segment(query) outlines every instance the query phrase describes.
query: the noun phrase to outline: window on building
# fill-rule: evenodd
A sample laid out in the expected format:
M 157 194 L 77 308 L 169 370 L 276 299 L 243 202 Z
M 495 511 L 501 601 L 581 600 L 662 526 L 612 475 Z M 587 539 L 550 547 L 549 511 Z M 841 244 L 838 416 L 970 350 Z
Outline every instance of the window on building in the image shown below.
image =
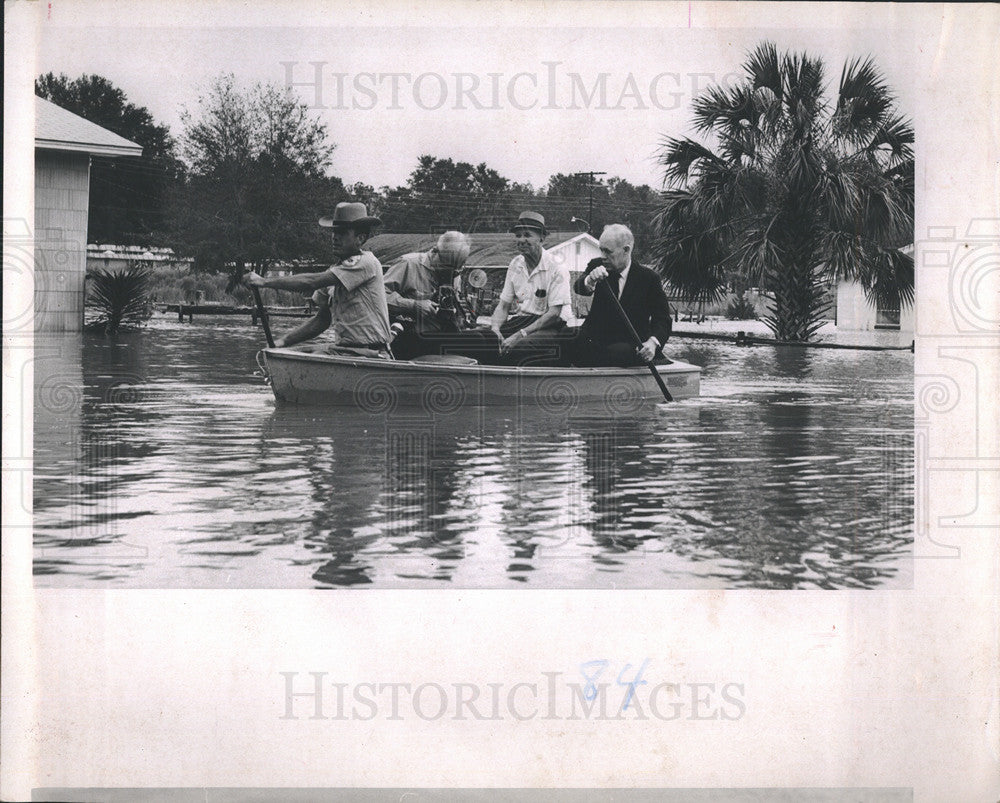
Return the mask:
M 898 307 L 894 308 L 884 307 L 877 304 L 876 309 L 876 316 L 875 329 L 900 329 L 900 311 Z

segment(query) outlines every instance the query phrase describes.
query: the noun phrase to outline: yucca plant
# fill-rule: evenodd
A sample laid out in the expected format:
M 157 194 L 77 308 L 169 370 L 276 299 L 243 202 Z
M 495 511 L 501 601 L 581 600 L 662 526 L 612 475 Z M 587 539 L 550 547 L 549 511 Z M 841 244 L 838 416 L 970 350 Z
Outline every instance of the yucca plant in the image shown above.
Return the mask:
M 826 284 L 841 278 L 857 280 L 871 301 L 887 308 L 913 302 L 913 258 L 897 250 L 913 239 L 914 175 L 912 124 L 898 113 L 894 96 L 870 59 L 849 61 L 843 68 L 833 104 L 825 98 L 824 63 L 805 54 L 779 54 L 773 44 L 763 43 L 749 56 L 744 81 L 730 88 L 712 87 L 693 103 L 695 129 L 714 138 L 713 149 L 688 138 L 666 138 L 659 154 L 669 189 L 653 222 L 656 229 L 654 256 L 657 269 L 673 286 L 695 298 L 718 301 L 727 290 L 727 279 L 735 273 L 746 286 L 756 286 L 773 297 L 772 310 L 763 318 L 779 340 L 809 340 L 819 328 L 827 305 Z
M 141 263 L 130 262 L 120 271 L 96 270 L 88 274 L 89 291 L 88 300 L 91 316 L 85 327 L 88 331 L 96 331 L 112 335 L 122 330 L 138 328 L 150 317 L 151 307 L 149 294 L 151 273 L 147 267 Z

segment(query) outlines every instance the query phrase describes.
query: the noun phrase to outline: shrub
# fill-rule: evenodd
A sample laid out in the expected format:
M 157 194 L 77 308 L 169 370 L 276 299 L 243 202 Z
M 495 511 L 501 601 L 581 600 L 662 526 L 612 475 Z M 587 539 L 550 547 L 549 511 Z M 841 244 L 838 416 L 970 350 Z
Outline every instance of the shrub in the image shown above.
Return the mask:
M 745 296 L 738 296 L 728 303 L 725 315 L 728 320 L 754 320 L 758 319 L 758 313 L 754 304 L 750 299 Z
M 113 335 L 122 330 L 139 328 L 150 316 L 152 311 L 150 299 L 150 271 L 143 265 L 130 262 L 120 271 L 96 270 L 88 274 L 89 286 L 88 306 L 92 311 L 92 317 L 85 325 L 86 331 L 95 331 Z

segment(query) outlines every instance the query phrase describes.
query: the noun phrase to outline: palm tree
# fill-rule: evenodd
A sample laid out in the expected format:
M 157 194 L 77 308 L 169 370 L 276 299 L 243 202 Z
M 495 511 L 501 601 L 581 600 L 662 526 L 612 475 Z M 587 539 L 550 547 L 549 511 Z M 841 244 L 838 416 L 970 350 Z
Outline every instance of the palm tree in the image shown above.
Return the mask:
M 712 87 L 693 103 L 695 129 L 715 136 L 714 150 L 688 138 L 665 138 L 660 155 L 668 190 L 654 220 L 657 234 L 654 255 L 657 269 L 673 286 L 696 300 L 719 299 L 733 275 L 773 296 L 773 307 L 764 320 L 780 340 L 809 340 L 815 333 L 826 310 L 827 284 L 842 277 L 860 282 L 870 301 L 892 308 L 913 301 L 913 259 L 898 250 L 913 239 L 914 176 L 912 123 L 897 112 L 895 98 L 871 59 L 849 61 L 843 68 L 834 105 L 824 98 L 824 63 L 803 53 L 779 55 L 773 43 L 763 43 L 748 57 L 745 80 L 732 88 Z

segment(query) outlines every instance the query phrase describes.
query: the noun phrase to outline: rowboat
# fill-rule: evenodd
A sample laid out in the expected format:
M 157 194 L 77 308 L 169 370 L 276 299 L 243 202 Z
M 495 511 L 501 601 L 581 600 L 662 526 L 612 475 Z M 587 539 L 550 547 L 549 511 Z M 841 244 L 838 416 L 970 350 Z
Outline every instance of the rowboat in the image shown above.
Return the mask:
M 351 406 L 374 413 L 388 412 L 398 407 L 421 407 L 428 411 L 446 413 L 463 407 L 482 406 L 533 405 L 550 412 L 569 412 L 578 407 L 601 406 L 613 414 L 628 413 L 665 398 L 648 368 L 595 368 L 505 367 L 482 365 L 467 357 L 430 355 L 409 360 L 391 360 L 345 352 L 334 347 L 308 344 L 284 348 L 265 348 L 258 358 L 278 403 Z M 699 396 L 701 368 L 687 363 L 675 361 L 656 366 L 674 400 Z

